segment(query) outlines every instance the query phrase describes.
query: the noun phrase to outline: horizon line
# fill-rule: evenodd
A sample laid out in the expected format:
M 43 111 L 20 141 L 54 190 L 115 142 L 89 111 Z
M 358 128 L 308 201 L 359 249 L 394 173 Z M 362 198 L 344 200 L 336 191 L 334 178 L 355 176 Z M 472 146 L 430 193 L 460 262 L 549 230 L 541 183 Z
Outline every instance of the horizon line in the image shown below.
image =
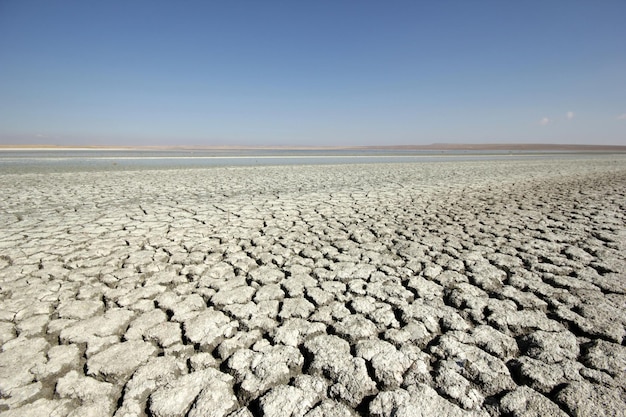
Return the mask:
M 73 149 L 90 150 L 112 150 L 116 149 L 123 150 L 502 150 L 506 151 L 511 150 L 531 151 L 536 150 L 579 151 L 621 151 L 626 152 L 626 145 L 602 145 L 580 144 L 534 143 L 434 143 L 424 145 L 356 145 L 334 146 L 281 145 L 74 145 L 34 144 L 0 144 L 0 150 L 69 150 Z

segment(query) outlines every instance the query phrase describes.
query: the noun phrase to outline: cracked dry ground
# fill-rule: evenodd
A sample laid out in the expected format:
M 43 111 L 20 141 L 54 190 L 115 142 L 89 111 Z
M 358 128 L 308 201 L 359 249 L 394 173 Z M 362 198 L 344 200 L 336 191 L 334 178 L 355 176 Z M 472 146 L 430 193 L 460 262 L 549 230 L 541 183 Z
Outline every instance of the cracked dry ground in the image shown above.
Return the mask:
M 626 352 L 625 341 L 626 157 L 615 156 L 595 159 L 229 168 L 1 175 L 0 260 L 0 405 L 3 416 L 356 416 L 618 416 L 626 409 Z

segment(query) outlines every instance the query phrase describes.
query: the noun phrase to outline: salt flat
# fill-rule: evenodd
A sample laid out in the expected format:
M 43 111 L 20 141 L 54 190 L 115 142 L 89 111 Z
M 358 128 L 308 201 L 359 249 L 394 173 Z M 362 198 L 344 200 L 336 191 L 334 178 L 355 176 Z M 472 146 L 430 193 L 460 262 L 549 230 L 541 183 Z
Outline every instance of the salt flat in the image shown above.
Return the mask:
M 228 167 L 201 169 L 0 174 L 0 407 L 3 416 L 310 416 L 619 416 L 626 410 L 626 161 L 625 155 L 559 159 L 435 162 L 431 163 Z

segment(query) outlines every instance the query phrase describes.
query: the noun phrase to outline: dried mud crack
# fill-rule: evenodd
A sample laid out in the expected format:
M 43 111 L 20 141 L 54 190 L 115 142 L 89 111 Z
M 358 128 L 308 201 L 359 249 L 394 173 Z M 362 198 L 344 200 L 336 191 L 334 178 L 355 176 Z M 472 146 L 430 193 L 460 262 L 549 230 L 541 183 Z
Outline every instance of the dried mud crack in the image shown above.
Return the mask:
M 625 156 L 574 159 L 192 169 L 0 175 L 0 410 L 3 416 L 241 416 L 623 416 L 626 409 L 626 162 Z

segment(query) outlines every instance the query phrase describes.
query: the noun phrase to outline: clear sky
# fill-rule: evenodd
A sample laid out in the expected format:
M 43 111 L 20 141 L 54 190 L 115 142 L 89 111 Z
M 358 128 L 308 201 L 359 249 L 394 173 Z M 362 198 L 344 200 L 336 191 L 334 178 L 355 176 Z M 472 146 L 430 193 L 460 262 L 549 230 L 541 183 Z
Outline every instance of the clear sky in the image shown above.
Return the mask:
M 626 144 L 626 1 L 550 1 L 339 1 L 170 1 L 0 0 L 0 144 L 133 145 L 380 145 L 499 142 Z

